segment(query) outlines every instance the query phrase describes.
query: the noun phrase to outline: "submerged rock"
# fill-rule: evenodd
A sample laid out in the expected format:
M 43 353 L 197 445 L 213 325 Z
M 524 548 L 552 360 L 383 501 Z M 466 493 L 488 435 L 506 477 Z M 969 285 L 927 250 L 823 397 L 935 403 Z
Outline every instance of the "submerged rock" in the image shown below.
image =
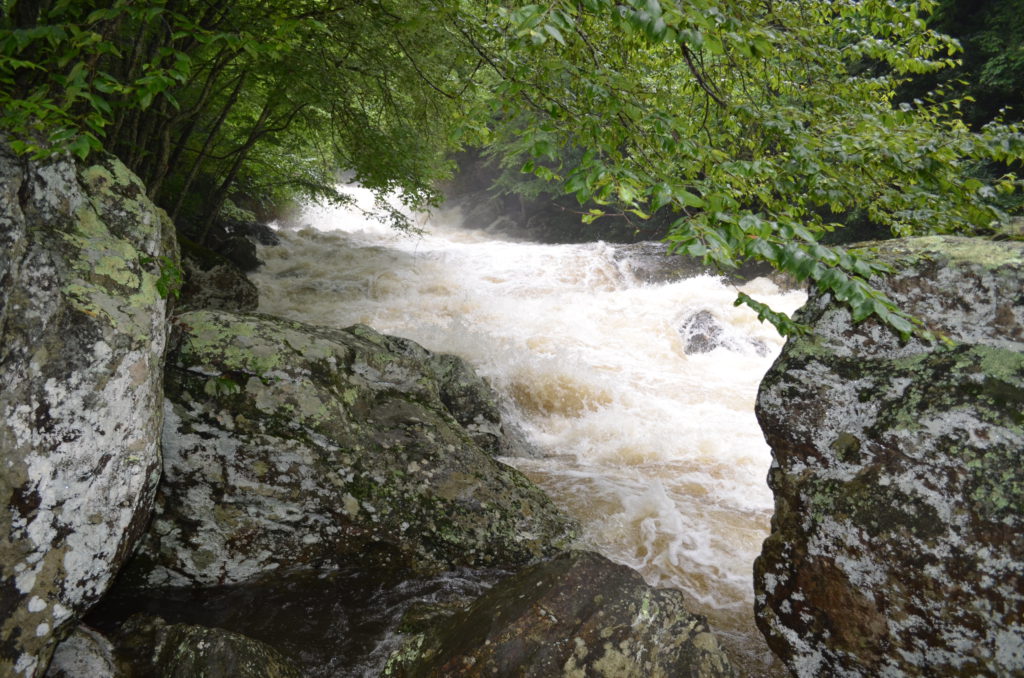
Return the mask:
M 797 676 L 1004 676 L 1024 674 L 1024 431 L 1024 244 L 941 237 L 886 242 L 877 251 L 896 271 L 878 283 L 900 306 L 957 342 L 953 348 L 912 340 L 904 344 L 889 330 L 871 319 L 855 326 L 848 311 L 825 294 L 813 293 L 798 319 L 813 326 L 814 335 L 790 339 L 760 388 L 756 411 L 775 459 L 768 479 L 777 499 L 772 531 L 755 566 L 757 620 L 770 645 Z
M 762 356 L 767 355 L 768 347 L 764 342 L 733 332 L 728 331 L 723 323 L 710 311 L 704 309 L 689 315 L 683 322 L 679 330 L 680 335 L 684 342 L 684 350 L 688 355 L 708 353 L 720 347 L 731 351 L 743 353 L 754 352 Z
M 205 585 L 238 582 L 277 568 L 331 568 L 348 562 L 429 572 L 460 566 L 501 566 L 519 564 L 558 551 L 573 533 L 572 525 L 542 492 L 517 471 L 495 460 L 483 447 L 495 448 L 502 431 L 490 390 L 457 359 L 432 354 L 410 341 L 384 336 L 364 326 L 333 330 L 264 316 L 200 311 L 183 314 L 175 320 L 180 331 L 167 368 L 167 408 L 164 430 L 164 475 L 154 521 L 132 570 L 148 585 Z
M 162 391 L 162 361 L 166 338 L 165 303 L 157 289 L 163 268 L 174 267 L 177 256 L 173 227 L 165 213 L 150 202 L 140 181 L 110 155 L 85 168 L 67 157 L 41 162 L 15 158 L 0 144 L 0 452 L 3 469 L 0 480 L 0 675 L 8 676 L 42 676 L 58 638 L 100 597 L 134 546 L 148 519 L 160 466 L 159 449 Z
M 501 581 L 466 609 L 411 637 L 407 645 L 392 656 L 382 675 L 405 678 L 441 677 L 546 678 L 553 676 L 612 678 L 714 678 L 735 676 L 731 666 L 703 618 L 686 611 L 680 591 L 650 588 L 638 573 L 594 553 L 572 550 Z

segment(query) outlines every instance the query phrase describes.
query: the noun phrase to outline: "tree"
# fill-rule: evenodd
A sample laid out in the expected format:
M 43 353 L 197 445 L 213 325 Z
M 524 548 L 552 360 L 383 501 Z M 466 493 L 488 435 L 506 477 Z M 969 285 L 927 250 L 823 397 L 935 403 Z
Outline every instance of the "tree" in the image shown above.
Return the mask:
M 4 8 L 0 53 L 1 105 L 0 126 L 12 133 L 17 150 L 36 154 L 65 148 L 83 157 L 102 146 L 115 153 L 144 180 L 153 199 L 200 234 L 228 197 L 240 191 L 274 201 L 294 196 L 345 199 L 336 189 L 338 172 L 351 172 L 357 180 L 380 193 L 398 192 L 414 207 L 437 201 L 436 180 L 445 173 L 459 102 L 456 94 L 479 58 L 447 40 L 442 28 L 418 10 L 419 3 L 393 0 L 366 3 L 353 0 L 96 0 L 31 2 L 19 0 Z
M 914 101 L 894 101 L 899 85 L 912 75 L 955 65 L 956 43 L 925 28 L 924 18 L 935 3 L 868 0 L 857 2 L 727 0 L 679 3 L 644 0 L 563 1 L 491 5 L 489 41 L 481 40 L 464 21 L 463 32 L 492 67 L 499 92 L 493 111 L 497 122 L 492 141 L 508 153 L 532 156 L 523 169 L 560 182 L 583 202 L 590 199 L 643 216 L 654 209 L 670 209 L 679 214 L 668 237 L 677 251 L 699 256 L 726 269 L 745 259 L 758 259 L 812 282 L 850 305 L 856 321 L 875 314 L 907 336 L 915 326 L 867 283 L 876 266 L 866 259 L 819 243 L 820 236 L 838 226 L 822 216 L 860 208 L 898 235 L 933 233 L 982 233 L 1004 218 L 993 198 L 1020 185 L 1012 173 L 999 177 L 990 185 L 966 174 L 977 158 L 1019 163 L 1024 146 L 1021 126 L 994 122 L 973 133 L 960 121 L 960 102 L 938 91 Z M 786 332 L 797 329 L 788 319 L 742 294 L 739 298 Z
M 1006 119 L 1024 120 L 1024 0 L 989 0 L 966 2 L 962 0 L 941 0 L 930 23 L 933 28 L 959 40 L 963 46 L 962 63 L 935 76 L 943 81 L 951 81 L 969 98 L 965 104 L 965 119 L 974 127 L 978 127 L 998 117 L 1004 107 L 1011 106 Z

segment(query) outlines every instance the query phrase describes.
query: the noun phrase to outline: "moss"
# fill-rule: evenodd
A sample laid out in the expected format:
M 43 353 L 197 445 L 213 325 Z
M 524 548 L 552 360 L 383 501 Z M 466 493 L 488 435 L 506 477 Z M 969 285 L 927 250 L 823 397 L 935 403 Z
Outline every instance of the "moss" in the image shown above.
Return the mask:
M 921 259 L 944 260 L 949 265 L 971 265 L 990 270 L 1007 266 L 1024 266 L 1024 243 L 997 242 L 981 238 L 969 238 L 937 235 L 920 237 L 895 239 L 881 244 L 871 250 L 886 259 L 909 260 Z
M 987 346 L 977 346 L 972 350 L 980 358 L 978 365 L 985 374 L 1007 383 L 1015 382 L 1020 383 L 1024 382 L 1024 354 L 1004 349 Z

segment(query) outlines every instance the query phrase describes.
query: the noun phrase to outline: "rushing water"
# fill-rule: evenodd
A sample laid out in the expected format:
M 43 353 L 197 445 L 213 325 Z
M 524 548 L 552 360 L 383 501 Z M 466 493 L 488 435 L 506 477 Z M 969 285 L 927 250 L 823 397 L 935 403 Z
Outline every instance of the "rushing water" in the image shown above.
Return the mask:
M 737 290 L 717 277 L 701 276 L 664 284 L 645 284 L 634 276 L 630 258 L 609 244 L 547 245 L 507 241 L 457 223 L 453 216 L 436 216 L 422 224 L 428 233 L 420 237 L 402 235 L 350 211 L 312 208 L 301 219 L 313 227 L 281 231 L 283 244 L 260 251 L 266 265 L 253 277 L 261 292 L 261 311 L 318 324 L 345 326 L 358 322 L 467 359 L 502 395 L 507 416 L 521 429 L 536 454 L 504 460 L 526 473 L 584 526 L 584 545 L 640 571 L 650 583 L 682 589 L 696 611 L 705 614 L 740 658 L 743 675 L 773 675 L 777 672 L 752 622 L 752 563 L 768 530 L 773 500 L 764 480 L 771 460 L 752 411 L 758 383 L 783 343 L 781 338 L 747 309 L 732 306 Z M 720 325 L 719 348 L 689 355 L 681 328 L 698 312 L 708 311 Z M 804 301 L 803 293 L 785 292 L 763 278 L 741 288 L 781 310 L 792 311 Z

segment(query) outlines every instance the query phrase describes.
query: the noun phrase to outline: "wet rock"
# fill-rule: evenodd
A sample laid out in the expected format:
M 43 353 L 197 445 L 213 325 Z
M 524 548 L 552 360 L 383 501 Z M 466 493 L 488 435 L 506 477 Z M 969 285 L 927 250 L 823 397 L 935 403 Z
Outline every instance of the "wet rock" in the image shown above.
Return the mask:
M 713 268 L 704 264 L 700 258 L 669 254 L 667 242 L 640 242 L 631 244 L 615 245 L 615 258 L 619 265 L 637 281 L 648 284 L 662 284 L 704 275 L 715 275 Z
M 166 337 L 165 304 L 157 289 L 163 265 L 175 265 L 177 254 L 173 227 L 165 213 L 151 204 L 140 181 L 109 155 L 85 167 L 66 157 L 43 162 L 16 158 L 0 145 L 0 445 L 4 473 L 0 474 L 0 649 L 0 676 L 42 676 L 58 638 L 101 596 L 135 544 L 148 519 L 160 466 L 158 443 L 161 419 L 162 363 Z
M 705 353 L 710 352 L 719 346 L 724 331 L 721 325 L 710 311 L 703 310 L 695 313 L 686 319 L 680 329 L 680 333 L 685 343 L 685 350 L 686 354 Z
M 128 621 L 123 631 L 117 637 L 118 651 L 127 665 L 131 667 L 131 678 L 301 678 L 304 674 L 293 662 L 271 646 L 249 637 L 222 629 L 186 624 L 166 624 L 161 618 L 138 616 Z
M 649 587 L 639 574 L 593 553 L 572 551 L 526 569 L 494 586 L 464 611 L 455 614 L 423 633 L 413 635 L 405 647 L 392 656 L 382 675 L 406 678 L 436 676 L 546 678 L 553 676 L 589 676 L 610 678 L 717 677 L 734 676 L 731 666 L 703 618 L 687 612 L 680 592 Z
M 119 669 L 115 660 L 113 645 L 99 633 L 81 624 L 71 635 L 57 646 L 46 674 L 46 678 L 126 678 L 124 672 Z
M 170 624 L 188 624 L 227 630 L 267 643 L 294 661 L 309 678 L 338 678 L 342 676 L 375 676 L 397 643 L 396 628 L 408 609 L 431 605 L 465 607 L 508 571 L 461 569 L 419 578 L 406 572 L 379 571 L 355 566 L 333 571 L 276 571 L 245 583 L 216 587 L 190 588 L 132 589 L 116 586 L 88 616 L 89 624 L 116 639 L 135 624 L 135 616 L 160 617 Z M 118 657 L 151 656 L 152 641 L 147 641 L 137 650 L 137 644 L 118 643 Z
M 687 354 L 701 354 L 710 352 L 719 347 L 738 352 L 753 352 L 763 356 L 767 354 L 768 348 L 764 342 L 731 332 L 708 310 L 700 310 L 687 317 L 683 322 L 679 330 L 680 335 L 684 342 L 684 349 Z
M 184 283 L 178 302 L 178 308 L 182 310 L 215 309 L 245 312 L 255 310 L 259 303 L 258 290 L 239 267 L 223 256 L 182 236 L 182 260 L 184 272 Z
M 182 292 L 180 305 L 182 309 L 219 309 L 245 312 L 255 310 L 259 303 L 258 290 L 239 268 L 225 261 L 206 268 L 194 259 L 184 258 L 185 285 Z
M 790 340 L 761 385 L 756 411 L 775 459 L 768 479 L 777 499 L 772 531 L 755 566 L 757 620 L 770 645 L 797 676 L 1004 676 L 1024 674 L 1024 482 L 1024 244 L 941 237 L 888 241 L 875 249 L 896 271 L 878 283 L 899 305 L 958 342 L 951 348 L 915 340 L 904 343 L 873 319 L 854 326 L 848 311 L 815 291 L 799 316 L 816 334 Z
M 409 341 L 381 335 L 362 325 L 340 331 L 262 316 L 197 310 L 177 317 L 180 336 L 168 362 L 163 474 L 154 520 L 134 568 L 148 586 L 236 583 L 277 568 L 329 568 L 352 562 L 430 572 L 457 566 L 497 566 L 523 563 L 558 550 L 573 532 L 569 521 L 519 472 L 494 460 L 476 441 L 501 432 L 493 400 L 470 396 L 485 389 L 467 382 L 467 371 Z

